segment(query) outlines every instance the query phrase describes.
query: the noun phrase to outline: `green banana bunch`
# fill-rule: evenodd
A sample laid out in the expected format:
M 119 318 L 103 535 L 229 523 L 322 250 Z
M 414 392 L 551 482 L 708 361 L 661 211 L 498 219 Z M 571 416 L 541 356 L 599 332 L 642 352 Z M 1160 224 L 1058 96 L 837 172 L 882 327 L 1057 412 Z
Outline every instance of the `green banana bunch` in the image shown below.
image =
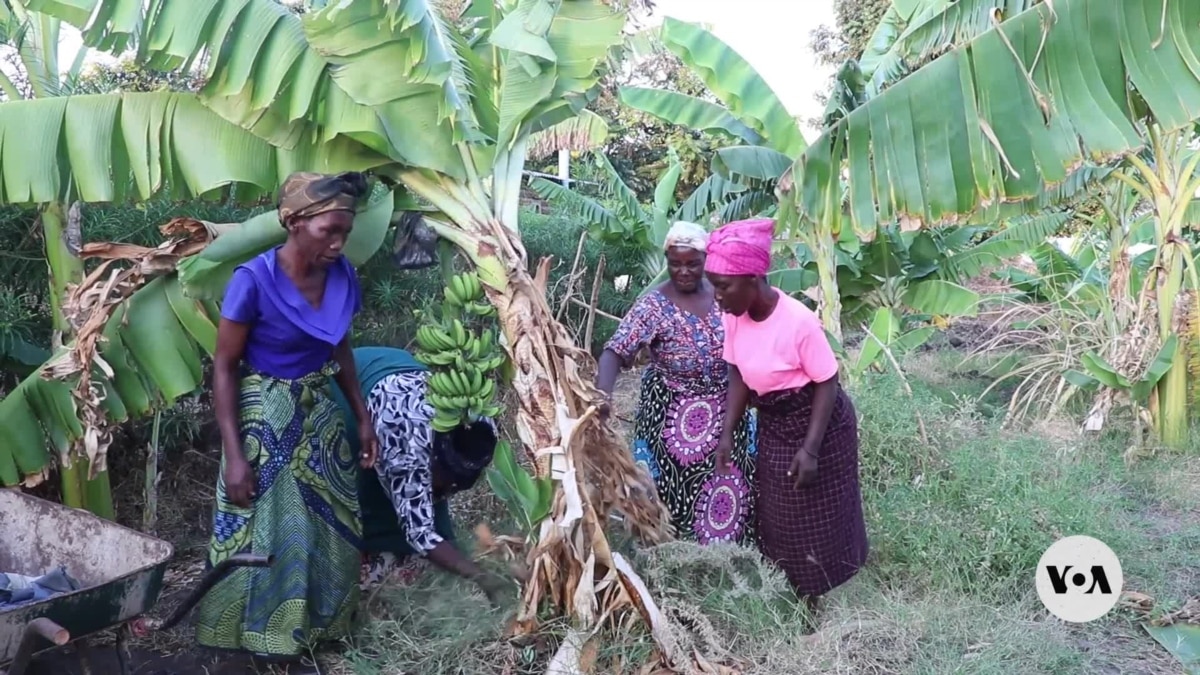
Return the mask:
M 444 295 L 453 307 L 460 308 L 468 308 L 478 306 L 484 297 L 482 285 L 477 275 L 470 273 L 462 273 L 451 278 L 444 290 Z M 485 302 L 483 304 L 490 308 Z
M 496 315 L 495 309 L 490 303 L 478 301 L 472 301 L 463 305 L 463 307 L 468 313 L 481 318 L 490 318 Z
M 428 402 L 436 411 L 432 424 L 435 430 L 445 432 L 473 419 L 483 417 L 496 418 L 503 410 L 494 400 L 498 389 L 492 373 L 504 365 L 506 357 L 498 343 L 495 328 L 487 327 L 477 332 L 469 325 L 470 317 L 486 318 L 495 316 L 495 309 L 487 302 L 478 276 L 471 272 L 453 276 L 444 287 L 444 311 L 440 321 L 427 323 L 419 328 L 415 337 L 417 349 L 413 357 L 431 369 L 427 391 Z

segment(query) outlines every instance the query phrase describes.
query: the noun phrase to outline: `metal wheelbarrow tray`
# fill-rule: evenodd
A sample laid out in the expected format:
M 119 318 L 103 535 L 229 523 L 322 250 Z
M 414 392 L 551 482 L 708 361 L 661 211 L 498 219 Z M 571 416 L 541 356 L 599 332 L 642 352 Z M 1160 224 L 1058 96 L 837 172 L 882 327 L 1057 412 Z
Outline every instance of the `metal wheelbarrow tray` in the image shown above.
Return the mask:
M 81 589 L 0 611 L 0 667 L 9 666 L 8 675 L 21 675 L 34 653 L 119 626 L 118 641 L 123 637 L 127 622 L 138 620 L 130 628 L 139 633 L 167 628 L 181 620 L 212 586 L 236 566 L 269 566 L 269 556 L 240 555 L 210 570 L 188 598 L 164 622 L 138 619 L 156 604 L 162 589 L 165 570 L 174 553 L 170 543 L 103 519 L 85 511 L 66 507 L 10 489 L 0 489 L 0 572 L 39 576 L 62 565 Z

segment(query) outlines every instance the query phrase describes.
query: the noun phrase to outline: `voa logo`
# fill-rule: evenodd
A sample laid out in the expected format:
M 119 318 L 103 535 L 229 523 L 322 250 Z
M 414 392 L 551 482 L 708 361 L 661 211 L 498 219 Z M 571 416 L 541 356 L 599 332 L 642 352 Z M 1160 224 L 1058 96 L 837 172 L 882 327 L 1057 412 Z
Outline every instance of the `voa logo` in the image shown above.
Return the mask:
M 1115 606 L 1121 594 L 1123 583 L 1122 571 L 1119 559 L 1107 545 L 1093 537 L 1079 535 L 1062 538 L 1049 547 L 1039 561 L 1036 574 L 1036 590 L 1044 606 L 1056 617 L 1066 622 L 1081 623 L 1100 619 Z

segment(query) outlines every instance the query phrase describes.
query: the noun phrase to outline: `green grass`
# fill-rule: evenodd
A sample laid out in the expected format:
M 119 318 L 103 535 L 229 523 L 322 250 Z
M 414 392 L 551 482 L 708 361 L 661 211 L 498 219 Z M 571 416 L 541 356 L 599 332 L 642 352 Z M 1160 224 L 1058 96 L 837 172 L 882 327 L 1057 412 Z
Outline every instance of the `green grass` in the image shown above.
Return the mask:
M 1126 589 L 1147 593 L 1169 608 L 1200 589 L 1200 519 L 1192 500 L 1200 464 L 1172 454 L 1125 465 L 1126 440 L 1116 430 L 1098 438 L 1077 438 L 1069 429 L 1050 432 L 1046 425 L 1018 431 L 1001 430 L 997 407 L 974 400 L 982 389 L 974 375 L 955 373 L 946 357 L 933 357 L 911 368 L 912 402 L 896 378 L 876 375 L 854 384 L 852 392 L 860 418 L 864 496 L 871 546 L 869 565 L 857 578 L 829 595 L 818 614 L 819 632 L 802 636 L 801 612 L 782 577 L 752 551 L 676 543 L 637 553 L 635 564 L 671 620 L 678 640 L 757 673 L 1016 673 L 1171 672 L 1178 668 L 1123 610 L 1080 628 L 1050 619 L 1033 592 L 1033 568 L 1046 547 L 1061 535 L 1088 534 L 1107 542 L 1122 559 Z M 481 594 L 439 572 L 426 572 L 412 587 L 383 590 L 374 621 L 346 666 L 357 673 L 533 673 L 557 643 L 552 626 L 540 645 L 512 647 L 500 639 L 505 615 L 486 612 Z M 606 636 L 601 658 L 610 668 L 625 662 L 629 671 L 651 651 L 648 638 L 637 628 Z M 494 505 L 468 508 L 463 528 L 480 520 L 504 521 Z M 931 443 L 922 444 L 913 409 L 920 409 Z

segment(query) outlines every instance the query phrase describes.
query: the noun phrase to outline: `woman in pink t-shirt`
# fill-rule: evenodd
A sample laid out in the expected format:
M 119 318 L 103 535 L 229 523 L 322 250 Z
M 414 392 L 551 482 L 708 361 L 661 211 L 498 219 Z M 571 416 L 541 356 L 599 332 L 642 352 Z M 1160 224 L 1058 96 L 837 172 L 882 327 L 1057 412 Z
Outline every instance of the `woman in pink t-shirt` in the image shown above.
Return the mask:
M 750 403 L 758 409 L 756 481 L 759 493 L 756 513 L 761 552 L 784 571 L 791 585 L 814 609 L 816 599 L 854 576 L 867 559 L 868 547 L 860 491 L 857 422 L 853 403 L 838 382 L 838 364 L 818 316 L 799 301 L 772 287 L 767 281 L 774 224 L 770 219 L 733 222 L 711 234 L 705 270 L 724 314 L 724 358 L 731 374 L 726 414 L 737 420 Z M 718 463 L 723 463 L 733 443 L 728 424 L 717 447 Z

